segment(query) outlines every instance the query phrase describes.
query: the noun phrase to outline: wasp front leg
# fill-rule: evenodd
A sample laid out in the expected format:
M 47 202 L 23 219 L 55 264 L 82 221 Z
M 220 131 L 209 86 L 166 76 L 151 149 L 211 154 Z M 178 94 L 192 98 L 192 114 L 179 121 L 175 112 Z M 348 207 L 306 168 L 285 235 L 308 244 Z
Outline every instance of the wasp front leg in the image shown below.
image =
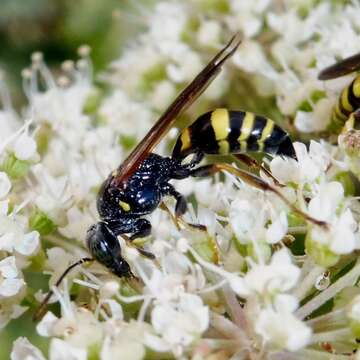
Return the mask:
M 132 234 L 126 238 L 131 241 L 138 238 L 149 236 L 151 233 L 151 224 L 148 220 L 141 218 L 133 218 L 129 219 L 126 219 L 126 221 L 114 220 L 116 221 L 109 221 L 108 224 L 111 229 L 116 236 L 122 236 L 125 234 Z
M 151 259 L 156 257 L 151 253 L 138 246 L 133 245 L 133 241 L 136 239 L 145 237 L 150 235 L 152 227 L 148 220 L 142 218 L 138 218 L 128 224 L 125 225 L 121 223 L 116 224 L 116 222 L 112 223 L 112 230 L 116 236 L 120 236 L 127 242 L 129 246 L 134 247 L 144 256 Z M 132 233 L 132 236 L 126 236 L 125 233 Z

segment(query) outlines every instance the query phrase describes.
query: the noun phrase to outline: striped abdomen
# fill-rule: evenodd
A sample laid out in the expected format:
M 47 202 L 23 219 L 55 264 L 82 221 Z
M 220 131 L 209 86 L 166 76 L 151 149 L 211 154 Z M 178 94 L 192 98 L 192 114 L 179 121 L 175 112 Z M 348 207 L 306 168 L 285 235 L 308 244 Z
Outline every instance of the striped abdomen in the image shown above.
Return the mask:
M 360 108 L 360 76 L 357 76 L 352 82 L 349 86 L 345 87 L 342 91 L 338 101 L 333 111 L 331 122 L 328 129 L 339 133 L 345 123 L 349 118 L 352 113 L 356 110 Z
M 230 111 L 226 109 L 217 109 L 213 111 L 203 114 L 190 126 L 184 129 L 178 138 L 173 151 L 173 157 L 183 158 L 192 153 L 199 151 L 208 154 L 231 154 L 242 153 L 250 151 L 258 151 L 275 154 L 288 156 L 296 158 L 293 146 L 288 134 L 278 126 L 270 119 L 250 112 L 238 111 Z

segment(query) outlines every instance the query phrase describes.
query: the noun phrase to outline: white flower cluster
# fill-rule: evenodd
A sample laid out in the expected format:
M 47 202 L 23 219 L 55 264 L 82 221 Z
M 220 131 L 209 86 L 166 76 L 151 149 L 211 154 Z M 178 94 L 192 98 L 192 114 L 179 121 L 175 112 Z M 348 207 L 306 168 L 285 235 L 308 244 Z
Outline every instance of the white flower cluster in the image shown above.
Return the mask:
M 46 286 L 53 289 L 52 308 L 36 326 L 37 335 L 48 339 L 49 349 L 46 357 L 20 333 L 13 345 L 11 359 L 55 360 L 92 358 L 137 360 L 155 358 L 204 360 L 229 359 L 344 359 L 357 352 L 360 333 L 359 287 L 360 263 L 356 255 L 360 247 L 358 191 L 360 148 L 355 130 L 343 134 L 335 146 L 326 140 L 311 141 L 308 149 L 302 141 L 304 133 L 331 129 L 331 110 L 347 80 L 337 79 L 325 83 L 316 79 L 319 70 L 341 58 L 359 51 L 360 7 L 357 2 L 250 0 L 158 1 L 150 11 L 143 9 L 147 28 L 101 78 L 113 87 L 110 94 L 94 85 L 88 47 L 79 48 L 79 62 L 65 61 L 60 77 L 54 78 L 39 52 L 33 55 L 31 66 L 23 72 L 24 88 L 29 104 L 22 118 L 13 108 L 5 84 L 1 81 L 0 142 L 0 328 L 27 311 L 32 312 L 45 295 L 26 283 L 22 274 L 35 270 L 51 276 Z M 96 195 L 101 183 L 145 134 L 158 115 L 237 29 L 242 31 L 243 43 L 219 77 L 184 116 L 192 119 L 219 104 L 276 115 L 284 119 L 281 125 L 295 125 L 299 142 L 294 143 L 297 160 L 275 157 L 264 162 L 278 183 L 261 170 L 259 176 L 278 192 L 262 192 L 228 173 L 222 178 L 173 181 L 177 190 L 193 199 L 184 221 L 206 225 L 206 232 L 182 222 L 176 225 L 168 213 L 159 209 L 149 216 L 153 229 L 151 237 L 130 243 L 119 237 L 123 256 L 139 279 L 120 280 L 98 264 L 79 267 L 57 287 L 52 286 L 70 264 L 87 254 L 84 242 L 88 226 L 97 221 Z M 168 153 L 168 146 L 177 132 L 171 131 L 157 150 Z M 135 246 L 142 246 L 156 256 L 155 260 L 144 258 Z M 327 224 L 322 226 L 301 215 L 295 208 Z M 166 198 L 170 210 L 175 205 Z

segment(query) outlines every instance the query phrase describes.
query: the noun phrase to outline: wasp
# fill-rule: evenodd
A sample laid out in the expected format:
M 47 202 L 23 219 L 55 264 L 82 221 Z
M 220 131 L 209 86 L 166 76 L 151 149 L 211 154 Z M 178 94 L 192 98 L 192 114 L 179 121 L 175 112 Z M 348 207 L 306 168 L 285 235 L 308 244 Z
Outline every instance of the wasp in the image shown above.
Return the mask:
M 274 192 L 296 212 L 306 219 L 320 225 L 324 223 L 312 218 L 295 207 L 273 186 L 251 173 L 225 163 L 220 163 L 198 166 L 206 154 L 234 155 L 248 166 L 256 166 L 271 175 L 268 170 L 244 153 L 253 151 L 285 156 L 296 159 L 295 151 L 288 133 L 268 118 L 245 111 L 233 111 L 223 108 L 216 109 L 202 115 L 180 133 L 170 157 L 164 157 L 151 152 L 172 126 L 177 116 L 195 100 L 217 76 L 225 62 L 234 54 L 240 43 L 238 33 L 208 64 L 180 94 L 121 165 L 109 175 L 100 188 L 97 200 L 97 205 L 100 221 L 89 228 L 86 239 L 87 246 L 92 258 L 84 258 L 73 264 L 64 272 L 55 285 L 57 287 L 70 270 L 82 263 L 96 260 L 119 277 L 133 277 L 129 264 L 122 256 L 118 236 L 124 237 L 129 241 L 151 234 L 151 223 L 143 217 L 158 208 L 164 196 L 170 196 L 176 199 L 175 218 L 179 218 L 186 212 L 187 206 L 186 200 L 174 187 L 170 182 L 173 179 L 184 179 L 188 177 L 206 177 L 221 171 L 233 173 L 244 181 L 262 190 Z M 50 290 L 34 317 L 39 318 L 52 293 Z M 153 257 L 149 252 L 141 251 L 144 256 Z M 189 162 L 184 160 L 190 156 Z
M 334 107 L 331 118 L 329 129 L 337 133 L 338 133 L 342 130 L 349 130 L 359 126 L 360 114 L 360 75 L 357 75 L 348 86 L 343 89 L 337 103 Z M 320 80 L 328 80 L 337 78 L 343 76 L 360 69 L 360 53 L 359 53 L 342 60 L 324 69 L 319 73 L 318 78 Z

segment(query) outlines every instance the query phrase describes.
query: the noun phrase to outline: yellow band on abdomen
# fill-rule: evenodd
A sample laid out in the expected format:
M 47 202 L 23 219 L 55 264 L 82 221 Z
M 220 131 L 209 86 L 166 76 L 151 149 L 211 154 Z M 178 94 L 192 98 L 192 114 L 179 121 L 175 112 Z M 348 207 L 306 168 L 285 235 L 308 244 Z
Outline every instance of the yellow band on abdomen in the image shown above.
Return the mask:
M 215 134 L 215 138 L 217 141 L 224 140 L 226 139 L 231 129 L 230 128 L 230 124 L 229 113 L 227 109 L 222 108 L 214 110 L 211 114 L 211 125 L 213 129 Z

